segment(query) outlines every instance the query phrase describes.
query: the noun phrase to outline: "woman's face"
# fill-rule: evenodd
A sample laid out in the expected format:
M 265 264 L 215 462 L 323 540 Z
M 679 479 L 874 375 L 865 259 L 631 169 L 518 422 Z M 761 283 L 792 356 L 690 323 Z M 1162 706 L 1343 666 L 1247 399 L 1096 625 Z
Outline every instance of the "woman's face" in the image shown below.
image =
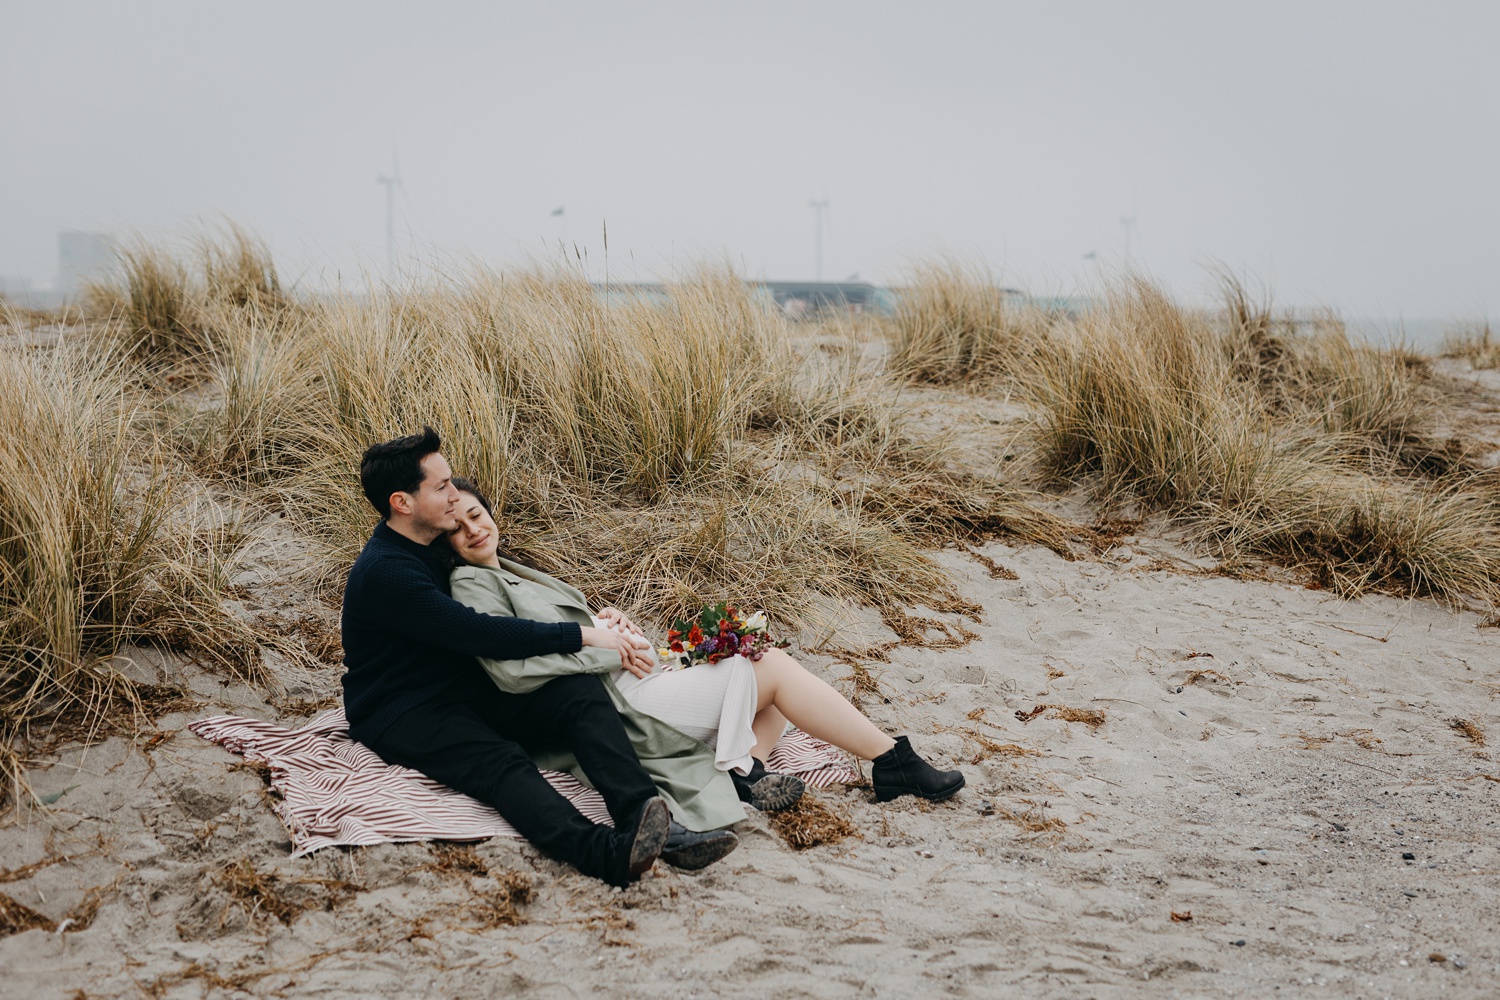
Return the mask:
M 495 565 L 497 561 L 498 530 L 495 521 L 475 496 L 461 491 L 455 513 L 459 526 L 449 534 L 449 541 L 458 556 L 467 563 L 482 565 Z

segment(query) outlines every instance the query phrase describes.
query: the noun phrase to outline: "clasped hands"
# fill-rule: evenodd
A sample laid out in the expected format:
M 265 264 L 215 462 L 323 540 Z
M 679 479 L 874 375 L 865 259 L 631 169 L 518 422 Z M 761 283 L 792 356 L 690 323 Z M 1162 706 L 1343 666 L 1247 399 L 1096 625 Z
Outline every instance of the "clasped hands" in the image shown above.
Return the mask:
M 639 678 L 645 678 L 653 669 L 652 645 L 641 630 L 621 611 L 610 606 L 598 611 L 597 619 L 609 627 L 581 627 L 583 646 L 614 650 L 620 655 L 623 669 Z

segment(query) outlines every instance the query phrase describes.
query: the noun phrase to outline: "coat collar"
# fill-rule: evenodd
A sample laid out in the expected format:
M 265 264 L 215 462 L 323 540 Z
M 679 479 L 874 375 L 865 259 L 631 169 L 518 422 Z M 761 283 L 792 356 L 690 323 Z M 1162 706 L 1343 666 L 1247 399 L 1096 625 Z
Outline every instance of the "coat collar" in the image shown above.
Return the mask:
M 522 581 L 528 581 L 545 587 L 570 604 L 587 612 L 588 608 L 586 602 L 578 591 L 564 583 L 540 571 L 500 557 L 500 569 L 491 571 L 498 572 L 510 585 L 517 585 Z

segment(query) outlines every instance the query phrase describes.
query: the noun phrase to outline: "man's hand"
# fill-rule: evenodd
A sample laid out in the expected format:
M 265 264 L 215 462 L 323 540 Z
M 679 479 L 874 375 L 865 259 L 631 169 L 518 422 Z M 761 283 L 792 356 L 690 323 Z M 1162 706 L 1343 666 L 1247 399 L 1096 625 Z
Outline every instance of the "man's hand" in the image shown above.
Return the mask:
M 643 678 L 652 672 L 652 664 L 649 652 L 651 648 L 649 641 L 637 635 L 624 634 L 606 629 L 590 627 L 581 627 L 582 642 L 584 646 L 616 651 L 620 655 L 623 669 L 639 678 Z M 605 619 L 602 613 L 599 618 Z
M 599 612 L 597 617 L 602 621 L 617 625 L 629 632 L 639 635 L 644 635 L 643 631 L 637 626 L 621 611 L 613 607 L 606 607 Z

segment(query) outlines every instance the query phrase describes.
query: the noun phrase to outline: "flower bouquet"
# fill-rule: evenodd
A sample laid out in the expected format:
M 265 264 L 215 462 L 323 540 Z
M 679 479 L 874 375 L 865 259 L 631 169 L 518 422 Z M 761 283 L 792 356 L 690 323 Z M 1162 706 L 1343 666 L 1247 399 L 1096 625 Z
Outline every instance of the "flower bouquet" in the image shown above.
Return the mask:
M 760 659 L 767 649 L 789 647 L 790 640 L 775 640 L 767 632 L 768 622 L 766 614 L 758 612 L 741 620 L 735 607 L 722 602 L 717 605 L 704 607 L 696 621 L 676 620 L 668 633 L 668 647 L 659 651 L 664 662 L 676 661 L 683 668 L 706 662 L 711 664 L 739 654 L 753 661 Z

